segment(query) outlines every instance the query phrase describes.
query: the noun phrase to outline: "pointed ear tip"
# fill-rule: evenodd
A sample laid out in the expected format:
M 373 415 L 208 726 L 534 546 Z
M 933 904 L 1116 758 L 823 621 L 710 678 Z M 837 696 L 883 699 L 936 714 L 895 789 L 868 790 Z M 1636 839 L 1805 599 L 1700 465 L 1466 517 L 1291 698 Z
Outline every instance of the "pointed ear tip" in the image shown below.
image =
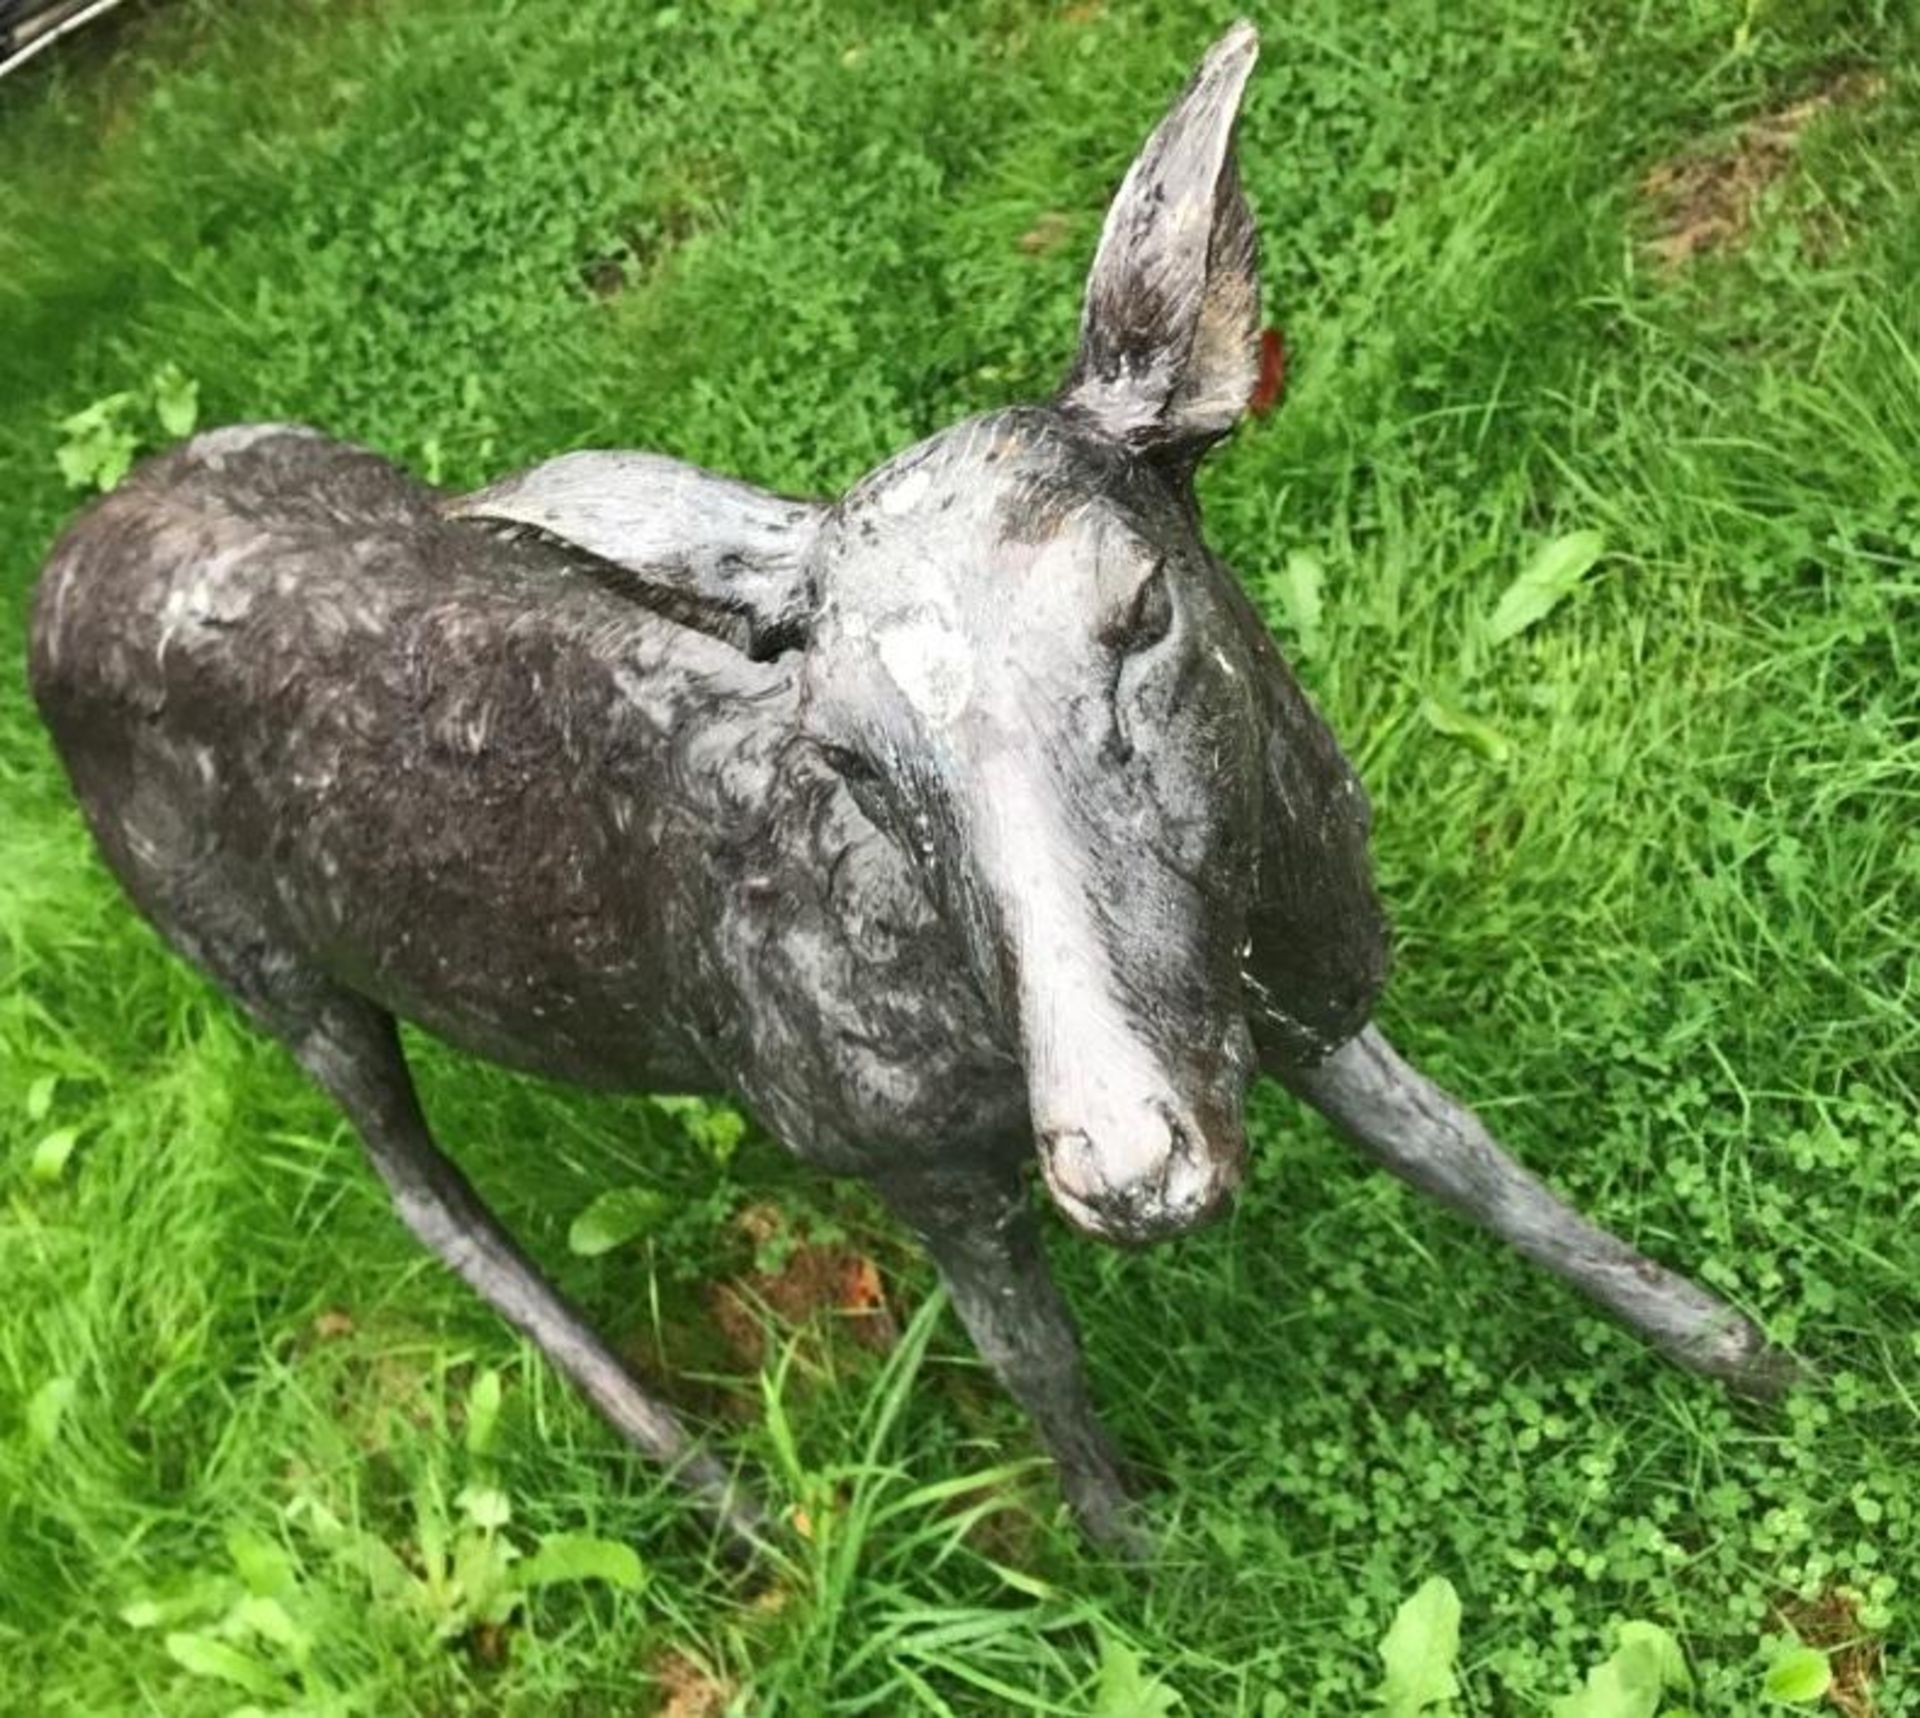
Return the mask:
M 1226 61 L 1236 61 L 1249 70 L 1258 56 L 1261 43 L 1258 29 L 1252 20 L 1242 17 L 1231 24 L 1209 51 L 1207 58 L 1217 64 Z
M 1241 103 L 1259 53 L 1259 35 L 1252 21 L 1242 19 L 1234 24 L 1210 46 L 1193 75 L 1183 105 L 1187 112 L 1205 111 L 1216 120 L 1231 120 Z
M 1242 16 L 1230 24 L 1220 39 L 1220 46 L 1230 46 L 1237 50 L 1251 51 L 1257 53 L 1260 43 L 1258 27 L 1252 19 Z

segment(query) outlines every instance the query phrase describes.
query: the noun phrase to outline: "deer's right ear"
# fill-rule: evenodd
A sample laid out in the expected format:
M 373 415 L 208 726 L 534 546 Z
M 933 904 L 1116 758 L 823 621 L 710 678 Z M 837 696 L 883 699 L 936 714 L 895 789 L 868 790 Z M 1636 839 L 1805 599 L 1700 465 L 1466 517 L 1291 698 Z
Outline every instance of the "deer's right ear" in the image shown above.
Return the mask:
M 589 558 L 624 595 L 674 620 L 726 640 L 758 661 L 804 644 L 815 604 L 808 569 L 809 552 L 824 506 L 783 497 L 666 457 L 642 453 L 589 451 L 565 455 L 469 495 L 451 497 L 442 508 L 451 517 L 532 530 Z
M 1108 211 L 1086 291 L 1078 356 L 1059 398 L 1061 406 L 1127 446 L 1188 460 L 1230 430 L 1245 410 L 1259 376 L 1259 297 L 1255 231 L 1232 158 L 1232 137 L 1243 90 L 1259 50 L 1255 28 L 1242 21 L 1213 44 L 1187 88 L 1140 151 Z

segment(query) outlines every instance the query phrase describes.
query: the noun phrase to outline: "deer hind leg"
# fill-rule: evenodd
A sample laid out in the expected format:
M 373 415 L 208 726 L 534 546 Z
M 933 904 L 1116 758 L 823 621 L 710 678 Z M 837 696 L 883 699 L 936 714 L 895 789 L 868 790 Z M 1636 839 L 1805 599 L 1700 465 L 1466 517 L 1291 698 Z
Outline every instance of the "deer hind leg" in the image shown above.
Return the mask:
M 257 876 L 224 856 L 206 798 L 209 780 L 189 745 L 156 728 L 98 743 L 86 731 L 62 739 L 62 751 L 103 855 L 137 906 L 183 956 L 212 977 L 275 1037 L 349 1116 L 407 1227 L 504 1317 L 533 1341 L 637 1450 L 666 1466 L 707 1505 L 737 1544 L 757 1542 L 762 1515 L 710 1455 L 699 1451 L 670 1408 L 645 1392 L 581 1316 L 542 1276 L 430 1136 L 390 1014 L 318 971 L 300 949 L 270 927 Z
M 501 1315 L 534 1342 L 635 1449 L 666 1467 L 713 1512 L 729 1533 L 751 1544 L 765 1531 L 761 1512 L 735 1485 L 713 1456 L 699 1449 L 670 1407 L 646 1392 L 570 1303 L 548 1282 L 494 1216 L 459 1169 L 439 1150 L 427 1129 L 391 1016 L 356 997 L 337 997 L 289 1040 L 296 1060 L 336 1101 L 354 1124 L 406 1227 Z
M 1500 1148 L 1476 1115 L 1401 1059 L 1376 1028 L 1369 1027 L 1314 1069 L 1275 1071 L 1290 1087 L 1346 1131 L 1363 1151 L 1409 1183 L 1466 1215 L 1592 1298 L 1685 1368 L 1720 1380 L 1745 1394 L 1775 1396 L 1799 1373 L 1796 1361 L 1771 1345 L 1750 1321 L 1696 1284 L 1648 1259 L 1565 1204 Z
M 647 1393 L 571 1304 L 547 1281 L 430 1136 L 391 1014 L 312 970 L 300 955 L 286 953 L 247 922 L 244 893 L 201 873 L 189 890 L 185 874 L 175 873 L 162 890 L 149 875 L 129 884 L 168 939 L 221 982 L 262 1026 L 285 1043 L 303 1069 L 332 1097 L 353 1123 L 402 1220 L 417 1237 L 565 1374 L 634 1448 L 664 1466 L 702 1502 L 741 1551 L 761 1542 L 763 1514 L 711 1455 L 699 1449 L 670 1407 Z
M 879 1179 L 877 1189 L 894 1214 L 923 1239 L 977 1349 L 999 1382 L 1031 1416 L 1058 1467 L 1063 1491 L 1080 1526 L 1095 1543 L 1128 1556 L 1144 1556 L 1151 1546 L 1124 1484 L 1117 1449 L 1096 1415 L 1085 1377 L 1076 1329 L 1047 1267 L 1036 1223 L 1017 1174 L 962 1170 Z

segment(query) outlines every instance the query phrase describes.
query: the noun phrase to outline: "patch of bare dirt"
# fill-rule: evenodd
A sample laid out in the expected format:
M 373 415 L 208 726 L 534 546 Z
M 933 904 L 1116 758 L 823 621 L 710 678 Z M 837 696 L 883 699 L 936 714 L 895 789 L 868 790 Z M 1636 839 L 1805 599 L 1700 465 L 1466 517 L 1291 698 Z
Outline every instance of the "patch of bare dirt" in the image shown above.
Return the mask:
M 704 1668 L 691 1657 L 675 1649 L 667 1649 L 651 1664 L 649 1672 L 660 1698 L 655 1709 L 655 1718 L 721 1718 L 735 1694 L 734 1686 Z
M 709 1293 L 708 1308 L 734 1356 L 746 1367 L 758 1370 L 765 1358 L 764 1331 L 759 1309 L 764 1306 L 789 1326 L 802 1326 L 824 1311 L 859 1344 L 876 1352 L 887 1352 L 899 1339 L 899 1326 L 889 1305 L 877 1265 L 870 1256 L 844 1245 L 790 1237 L 781 1245 L 785 1219 L 773 1207 L 755 1205 L 743 1212 L 737 1221 L 744 1234 L 761 1250 L 775 1248 L 783 1253 L 778 1264 L 748 1272 L 714 1288 Z
M 1039 1551 L 1041 1516 L 1035 1499 L 1022 1481 L 1001 1478 L 986 1481 L 972 1490 L 955 1494 L 942 1505 L 942 1513 L 950 1517 L 979 1510 L 966 1527 L 964 1538 L 973 1549 L 997 1563 L 1024 1570 L 1034 1567 Z M 980 1510 L 982 1503 L 992 1506 Z
M 1801 137 L 1813 122 L 1833 109 L 1867 104 L 1883 93 L 1887 81 L 1879 72 L 1856 70 L 1837 75 L 1807 98 L 1747 122 L 1717 148 L 1686 151 L 1655 166 L 1642 180 L 1639 192 L 1654 211 L 1655 229 L 1647 248 L 1657 264 L 1674 273 L 1700 255 L 1737 249 L 1748 240 L 1761 198 L 1789 172 Z
M 769 1203 L 746 1207 L 733 1221 L 734 1242 L 751 1248 L 752 1265 L 674 1295 L 647 1327 L 627 1332 L 616 1344 L 622 1358 L 637 1374 L 678 1406 L 701 1417 L 753 1421 L 762 1413 L 757 1388 L 739 1375 L 758 1373 L 769 1360 L 769 1331 L 803 1332 L 804 1352 L 824 1361 L 824 1345 L 848 1340 L 877 1354 L 892 1350 L 901 1329 L 879 1265 L 871 1254 L 841 1239 L 811 1233 Z
M 1881 1641 L 1862 1630 L 1854 1601 L 1843 1593 L 1828 1592 L 1811 1601 L 1793 1600 L 1781 1605 L 1779 1613 L 1801 1641 L 1828 1654 L 1832 1678 L 1825 1700 L 1847 1718 L 1878 1718 L 1874 1690 L 1881 1676 L 1883 1650 Z
M 398 1421 L 420 1431 L 435 1426 L 442 1385 L 429 1361 L 430 1335 L 404 1319 L 379 1316 L 368 1322 L 341 1306 L 322 1310 L 290 1342 L 292 1357 L 333 1400 L 335 1418 L 361 1450 L 376 1456 L 392 1448 Z M 461 1411 L 456 1403 L 451 1416 L 458 1422 Z
M 728 201 L 728 163 L 718 154 L 694 155 L 671 166 L 653 192 L 648 207 L 631 221 L 612 250 L 588 259 L 579 268 L 579 280 L 591 297 L 602 302 L 616 298 L 660 272 L 686 243 L 711 224 L 715 212 Z

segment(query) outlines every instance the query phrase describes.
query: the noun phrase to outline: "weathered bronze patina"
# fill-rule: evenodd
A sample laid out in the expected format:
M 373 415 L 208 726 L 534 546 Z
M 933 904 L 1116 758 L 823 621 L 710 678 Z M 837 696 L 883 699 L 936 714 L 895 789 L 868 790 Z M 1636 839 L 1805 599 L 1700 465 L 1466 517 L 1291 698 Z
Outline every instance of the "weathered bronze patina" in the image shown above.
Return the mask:
M 1778 1363 L 1746 1319 L 1576 1215 L 1500 1151 L 1473 1115 L 1404 1065 L 1367 1021 L 1388 969 L 1360 784 L 1202 531 L 1190 477 L 1200 455 L 1239 420 L 1260 371 L 1255 235 L 1230 153 L 1233 122 L 1257 43 L 1245 24 L 1220 40 L 1133 165 L 1109 212 L 1087 289 L 1079 355 L 1056 398 L 967 421 L 894 458 L 832 503 L 787 499 L 650 454 L 577 452 L 469 496 L 445 496 L 374 455 L 297 427 L 225 428 L 150 463 L 71 526 L 40 581 L 32 631 L 33 687 L 106 860 L 163 935 L 227 989 L 341 1103 L 415 1233 L 548 1354 L 638 1448 L 669 1464 L 749 1534 L 754 1507 L 536 1270 L 429 1135 L 396 1036 L 396 1016 L 495 1061 L 601 1087 L 733 1092 L 802 1159 L 869 1180 L 928 1244 L 984 1357 L 1037 1421 L 1086 1528 L 1112 1542 L 1131 1534 L 1117 1461 L 1090 1405 L 1068 1316 L 1048 1278 L 1021 1174 L 1035 1157 L 1052 1200 L 1082 1230 L 1127 1243 L 1185 1232 L 1217 1213 L 1242 1175 L 1244 1090 L 1257 1068 L 1284 1080 L 1392 1169 L 1507 1238 L 1694 1369 L 1762 1389 Z

